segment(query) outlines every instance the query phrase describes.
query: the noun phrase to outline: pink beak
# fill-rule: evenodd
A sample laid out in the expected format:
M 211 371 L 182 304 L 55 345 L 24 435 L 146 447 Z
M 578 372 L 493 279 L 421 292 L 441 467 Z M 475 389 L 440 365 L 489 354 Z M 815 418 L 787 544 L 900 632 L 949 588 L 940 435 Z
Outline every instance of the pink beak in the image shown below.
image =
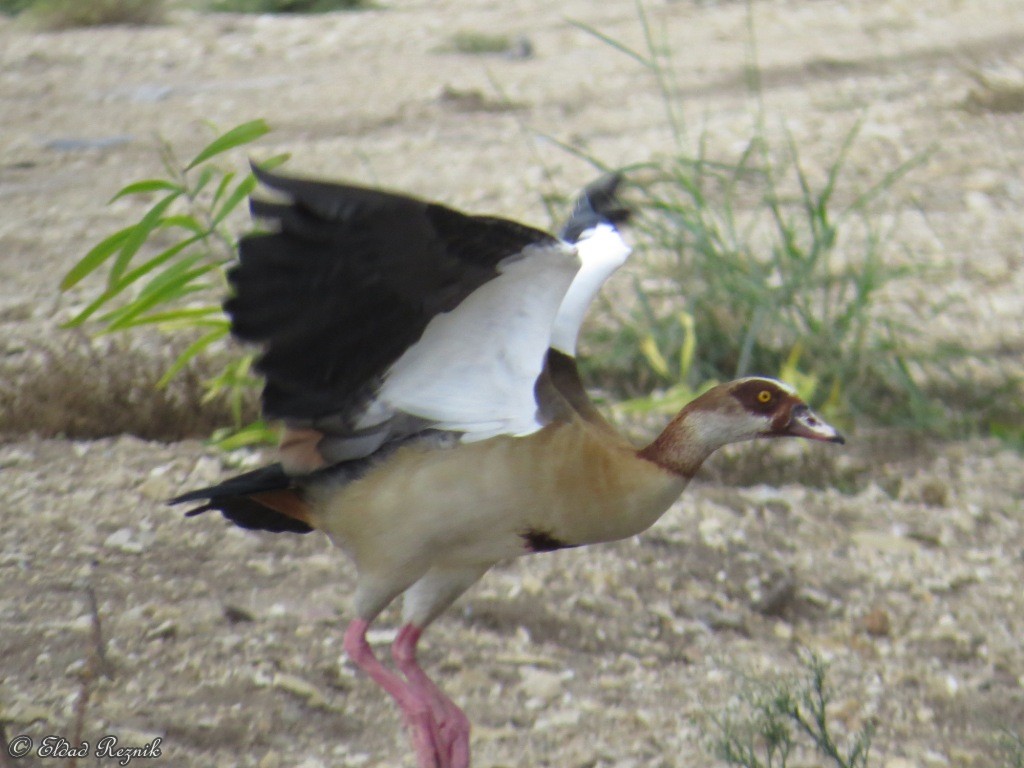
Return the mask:
M 785 430 L 784 435 L 800 437 L 814 440 L 844 444 L 846 439 L 833 427 L 817 416 L 805 405 L 798 405 L 793 411 L 791 419 Z

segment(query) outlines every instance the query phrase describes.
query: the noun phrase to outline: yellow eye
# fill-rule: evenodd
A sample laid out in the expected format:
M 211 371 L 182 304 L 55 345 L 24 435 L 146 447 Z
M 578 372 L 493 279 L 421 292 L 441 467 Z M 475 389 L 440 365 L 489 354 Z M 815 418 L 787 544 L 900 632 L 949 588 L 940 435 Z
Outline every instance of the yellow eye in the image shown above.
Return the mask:
M 765 404 L 769 403 L 772 399 L 772 393 L 768 390 L 762 390 L 758 393 L 757 398 L 760 403 Z

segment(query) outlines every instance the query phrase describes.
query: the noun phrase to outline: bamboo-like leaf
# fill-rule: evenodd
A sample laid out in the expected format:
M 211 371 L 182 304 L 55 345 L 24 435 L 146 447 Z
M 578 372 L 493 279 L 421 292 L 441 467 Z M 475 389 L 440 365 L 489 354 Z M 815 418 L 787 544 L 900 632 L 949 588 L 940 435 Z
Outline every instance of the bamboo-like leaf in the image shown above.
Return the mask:
M 226 336 L 228 332 L 227 328 L 219 328 L 208 332 L 192 343 L 181 353 L 163 375 L 157 383 L 157 387 L 164 387 L 186 366 L 204 350 L 212 344 Z
M 213 157 L 241 145 L 254 141 L 269 132 L 270 128 L 264 120 L 258 119 L 237 126 L 219 137 L 209 144 L 186 166 L 185 171 L 190 170 Z
M 135 224 L 115 232 L 95 246 L 77 263 L 66 273 L 59 286 L 61 291 L 67 291 L 100 266 L 105 261 L 122 247 L 135 228 Z
M 210 442 L 222 450 L 229 451 L 257 445 L 275 445 L 279 438 L 279 432 L 262 421 L 258 421 L 238 429 L 217 430 L 212 437 Z
M 271 170 L 283 164 L 292 157 L 290 153 L 280 153 L 258 163 L 259 167 L 265 170 Z
M 152 296 L 164 294 L 168 286 L 181 287 L 188 283 L 194 283 L 198 278 L 217 268 L 217 264 L 204 264 L 196 265 L 201 258 L 202 254 L 197 255 L 173 264 L 158 275 L 141 291 L 138 298 L 147 299 Z M 197 283 L 195 287 L 198 291 L 205 289 L 208 285 Z
M 216 306 L 197 308 L 185 308 L 151 313 L 125 321 L 119 325 L 118 330 L 146 325 L 159 325 L 161 330 L 165 331 L 176 330 L 189 330 L 201 328 L 211 329 L 228 327 L 228 322 L 218 315 L 222 314 L 223 310 Z
M 163 271 L 156 275 L 144 286 L 139 295 L 140 299 L 162 290 L 163 286 L 172 283 L 177 282 L 180 276 L 193 268 L 205 258 L 203 253 L 195 253 L 184 257 L 167 266 Z
M 81 326 L 90 317 L 104 305 L 144 275 L 161 265 L 198 240 L 200 238 L 191 238 L 175 245 L 154 257 L 139 267 L 124 275 L 116 284 L 108 285 L 107 289 L 89 304 L 72 319 L 64 323 L 62 327 L 68 328 Z
M 156 203 L 131 230 L 125 239 L 108 275 L 108 286 L 114 286 L 121 278 L 131 260 L 148 238 L 151 233 L 158 227 L 167 208 L 180 196 L 182 192 L 172 192 Z
M 161 229 L 181 228 L 191 232 L 201 237 L 207 235 L 208 231 L 193 215 L 175 215 L 166 217 L 158 224 Z
M 218 169 L 212 166 L 206 166 L 201 169 L 200 174 L 191 191 L 191 198 L 194 200 L 213 178 L 219 174 Z
M 102 293 L 75 316 L 61 325 L 62 328 L 72 328 L 79 327 L 114 296 L 118 291 L 112 289 L 108 289 Z
M 220 224 L 238 205 L 243 200 L 251 194 L 256 187 L 257 183 L 255 176 L 251 173 L 244 177 L 239 183 L 232 192 L 226 199 L 218 211 L 214 214 L 213 221 L 213 226 Z
M 191 280 L 215 267 L 206 266 L 185 274 L 180 277 L 178 281 L 164 285 L 161 291 L 155 292 L 146 297 L 138 299 L 120 310 L 111 317 L 104 332 L 108 333 L 122 330 L 133 325 L 144 324 L 139 322 L 138 318 L 143 317 L 145 312 L 157 305 L 173 301 L 202 290 L 202 286 L 190 285 Z
M 178 242 L 150 259 L 138 267 L 124 274 L 117 288 L 118 292 L 160 266 L 172 259 L 184 250 L 203 239 L 197 235 Z
M 236 172 L 228 172 L 223 175 L 215 191 L 212 199 L 211 206 L 215 208 L 236 175 Z
M 197 278 L 217 268 L 217 265 L 203 265 L 193 268 L 195 256 L 173 265 L 149 282 L 138 297 L 125 306 L 104 315 L 101 320 L 108 325 L 104 332 L 112 332 L 125 327 L 128 323 L 159 304 L 166 304 L 184 296 L 204 289 L 205 285 L 193 283 Z
M 150 179 L 133 183 L 124 187 L 115 194 L 108 202 L 108 204 L 127 196 L 141 194 L 146 194 L 161 191 L 176 192 L 180 193 L 184 191 L 181 186 L 167 179 Z

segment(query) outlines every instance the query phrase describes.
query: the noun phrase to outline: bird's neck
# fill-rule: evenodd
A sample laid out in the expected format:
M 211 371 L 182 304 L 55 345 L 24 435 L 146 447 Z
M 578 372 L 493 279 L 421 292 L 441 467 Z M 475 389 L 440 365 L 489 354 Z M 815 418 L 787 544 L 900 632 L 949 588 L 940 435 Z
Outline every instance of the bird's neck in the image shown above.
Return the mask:
M 700 408 L 698 400 L 682 410 L 651 443 L 637 452 L 638 456 L 686 479 L 692 478 L 707 458 L 716 450 L 726 444 L 743 438 L 732 433 L 727 422 L 718 413 Z

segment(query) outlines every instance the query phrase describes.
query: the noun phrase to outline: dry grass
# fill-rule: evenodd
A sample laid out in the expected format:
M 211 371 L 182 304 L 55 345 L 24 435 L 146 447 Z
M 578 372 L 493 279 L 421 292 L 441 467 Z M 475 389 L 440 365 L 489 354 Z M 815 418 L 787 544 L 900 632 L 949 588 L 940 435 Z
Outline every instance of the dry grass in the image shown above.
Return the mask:
M 45 437 L 92 438 L 128 433 L 144 438 L 170 441 L 191 437 L 207 437 L 216 428 L 231 423 L 230 409 L 222 402 L 203 403 L 204 381 L 223 360 L 192 366 L 165 388 L 158 388 L 157 382 L 178 352 L 154 336 L 89 338 L 84 332 L 60 331 L 53 338 L 13 345 L 8 341 L 8 353 L 0 370 L 0 435 L 35 434 Z M 255 416 L 255 402 L 247 408 Z

